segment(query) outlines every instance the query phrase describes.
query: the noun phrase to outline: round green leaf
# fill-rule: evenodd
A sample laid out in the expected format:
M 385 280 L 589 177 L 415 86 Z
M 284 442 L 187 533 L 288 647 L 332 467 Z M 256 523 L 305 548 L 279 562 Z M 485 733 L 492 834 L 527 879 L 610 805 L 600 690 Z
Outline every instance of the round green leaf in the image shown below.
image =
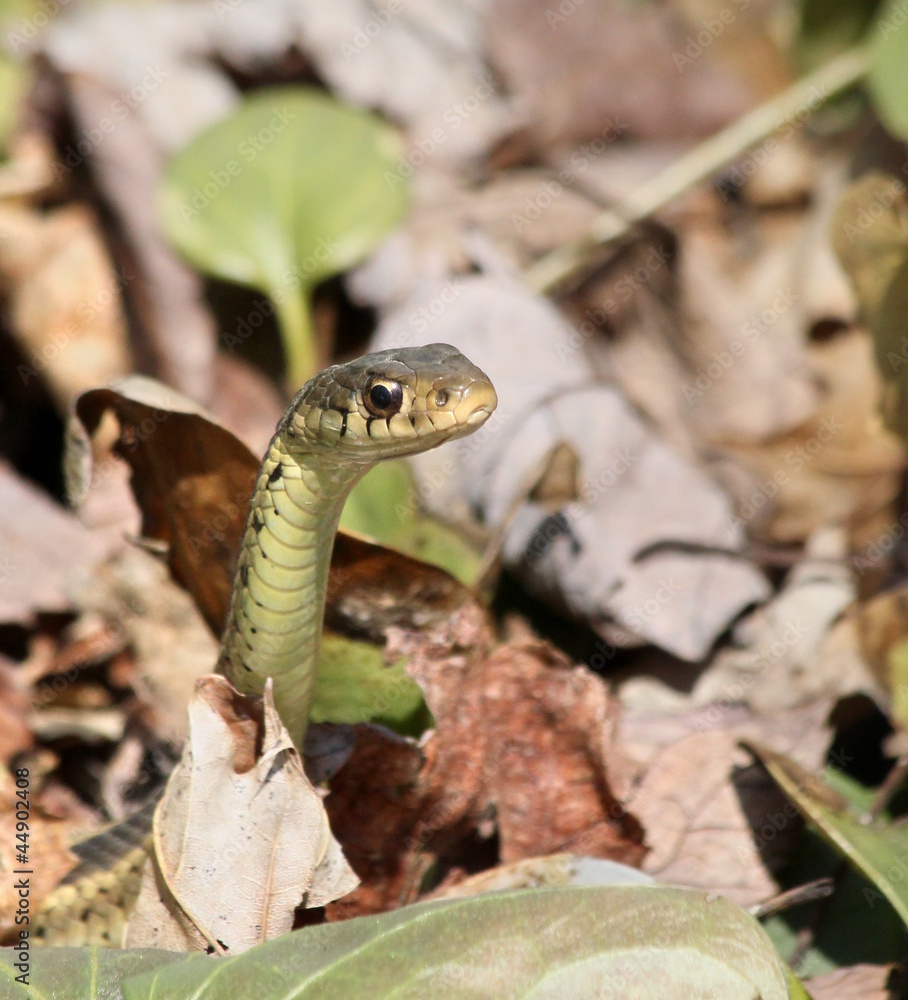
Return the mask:
M 406 208 L 407 186 L 395 171 L 402 150 L 398 132 L 372 114 L 345 106 L 319 90 L 298 87 L 265 89 L 244 100 L 234 114 L 202 133 L 172 160 L 165 171 L 160 203 L 162 224 L 170 240 L 187 259 L 206 273 L 265 291 L 274 301 L 283 337 L 291 383 L 300 384 L 315 372 L 309 302 L 313 286 L 363 260 L 401 219 Z
M 71 974 L 68 987 L 52 994 L 59 999 L 121 993 L 125 1000 L 157 1000 L 164 997 L 207 998 L 253 996 L 258 1000 L 336 1000 L 444 997 L 453 1000 L 493 997 L 503 1000 L 664 998 L 668 1000 L 787 1000 L 800 995 L 759 924 L 728 900 L 689 890 L 655 886 L 610 886 L 536 889 L 494 893 L 467 899 L 405 907 L 389 913 L 312 927 L 276 939 L 229 958 L 160 956 L 144 975 L 134 966 L 131 975 L 102 950 L 93 982 L 101 988 L 90 994 L 84 964 L 80 979 Z M 44 949 L 32 956 L 32 980 L 37 990 L 60 981 L 63 965 L 78 955 L 74 950 Z M 0 955 L 0 973 L 13 982 L 12 958 Z
M 902 0 L 888 0 L 882 6 L 878 17 L 869 34 L 869 52 L 870 60 L 868 83 L 878 113 L 889 130 L 900 139 L 908 139 L 908 13 Z

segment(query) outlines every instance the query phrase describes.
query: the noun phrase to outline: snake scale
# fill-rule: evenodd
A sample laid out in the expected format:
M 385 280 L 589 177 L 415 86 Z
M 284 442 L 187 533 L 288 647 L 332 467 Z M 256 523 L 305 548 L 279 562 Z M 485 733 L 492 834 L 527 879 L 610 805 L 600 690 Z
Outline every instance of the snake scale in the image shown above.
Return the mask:
M 296 746 L 302 748 L 318 665 L 329 568 L 334 540 L 343 505 L 352 488 L 375 464 L 385 459 L 416 454 L 471 433 L 483 425 L 498 404 L 495 390 L 487 376 L 452 346 L 438 344 L 379 352 L 324 370 L 303 386 L 280 421 L 262 463 L 247 516 L 217 668 L 242 693 L 260 693 L 271 676 L 276 707 Z M 129 849 L 103 862 L 77 867 L 45 901 L 35 916 L 35 938 L 50 944 L 118 944 L 128 912 L 136 897 L 145 848 L 132 828 L 124 839 Z M 92 839 L 107 844 L 109 833 Z

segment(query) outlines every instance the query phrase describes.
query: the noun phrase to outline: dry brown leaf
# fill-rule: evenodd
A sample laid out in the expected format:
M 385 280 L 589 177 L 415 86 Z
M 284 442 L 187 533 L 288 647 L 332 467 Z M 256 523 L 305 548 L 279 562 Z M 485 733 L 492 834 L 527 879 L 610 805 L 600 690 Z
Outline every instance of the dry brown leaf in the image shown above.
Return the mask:
M 731 779 L 732 766 L 744 764 L 747 755 L 737 749 L 735 736 L 727 733 L 703 733 L 692 735 L 673 745 L 649 767 L 632 804 L 648 832 L 651 851 L 644 864 L 645 870 L 661 881 L 722 893 L 742 905 L 750 905 L 769 896 L 777 890 L 776 883 L 765 869 L 753 840 L 749 818 L 744 814 Z M 790 831 L 798 832 L 801 828 L 789 822 Z
M 183 397 L 153 380 L 133 375 L 110 388 L 87 391 L 75 403 L 75 418 L 70 422 L 67 459 L 67 475 L 70 495 L 78 502 L 87 491 L 93 475 L 90 442 L 104 415 L 112 409 L 120 424 L 120 434 L 115 450 L 132 468 L 132 487 L 142 514 L 142 534 L 168 544 L 168 560 L 175 578 L 190 591 L 209 626 L 216 632 L 221 628 L 229 599 L 233 564 L 259 464 L 248 448 Z
M 15 665 L 0 655 L 0 764 L 7 764 L 15 754 L 31 748 L 34 740 L 27 720 L 31 705 L 26 685 Z
M 904 260 L 908 244 L 908 201 L 903 183 L 898 177 L 879 171 L 870 171 L 844 191 L 831 222 L 830 235 L 838 255 L 855 286 L 865 321 L 872 322 L 884 299 L 886 290 Z
M 321 798 L 304 774 L 301 761 L 277 714 L 268 688 L 264 700 L 238 695 L 224 678 L 209 676 L 200 681 L 190 707 L 190 735 L 180 763 L 175 767 L 154 817 L 155 878 L 146 875 L 127 934 L 127 946 L 204 950 L 208 945 L 234 955 L 291 930 L 297 905 L 321 906 L 351 891 L 358 881 L 332 836 Z
M 513 104 L 485 62 L 486 49 L 481 12 L 470 2 L 451 0 L 443 4 L 404 4 L 377 8 L 366 0 L 339 0 L 328 7 L 316 0 L 301 0 L 299 19 L 282 16 L 280 3 L 260 4 L 257 9 L 235 8 L 236 48 L 248 48 L 239 35 L 244 17 L 258 23 L 270 14 L 286 21 L 286 35 L 298 32 L 298 44 L 333 90 L 349 103 L 382 109 L 391 119 L 404 123 L 415 145 L 399 167 L 402 178 L 426 160 L 446 168 L 476 160 L 518 122 Z
M 334 779 L 328 806 L 336 834 L 363 880 L 363 887 L 331 909 L 345 916 L 384 909 L 415 898 L 421 876 L 436 858 L 450 864 L 473 838 L 487 839 L 497 829 L 502 862 L 560 851 L 573 851 L 637 864 L 644 853 L 642 828 L 617 798 L 627 787 L 626 765 L 614 742 L 614 713 L 603 681 L 544 645 L 501 646 L 489 656 L 462 653 L 464 649 L 476 650 L 476 618 L 464 613 L 459 621 L 419 634 L 399 632 L 388 653 L 408 653 L 410 671 L 423 688 L 436 720 L 436 730 L 420 747 L 373 731 L 364 733 L 350 762 Z
M 825 722 L 832 704 L 818 701 L 795 710 L 762 717 L 733 702 L 717 703 L 686 715 L 663 716 L 640 712 L 626 715 L 621 724 L 622 746 L 644 764 L 636 792 L 627 804 L 644 826 L 651 849 L 642 868 L 661 881 L 719 892 L 743 906 L 758 904 L 778 890 L 775 878 L 801 828 L 797 813 L 738 743 L 745 738 L 760 740 L 798 758 L 808 766 L 821 767 L 830 737 Z
M 780 593 L 735 625 L 732 644 L 719 650 L 699 676 L 689 698 L 682 699 L 690 707 L 736 700 L 766 714 L 795 707 L 816 698 L 835 699 L 866 689 L 866 671 L 851 669 L 829 669 L 821 652 L 828 638 L 830 628 L 856 597 L 856 582 L 847 564 L 847 545 L 844 531 L 832 528 L 817 532 L 809 541 L 804 558 L 791 570 Z M 622 688 L 622 701 L 626 702 L 631 682 Z
M 739 471 L 723 468 L 723 475 L 736 497 L 739 521 L 753 534 L 781 542 L 801 541 L 817 528 L 830 524 L 844 524 L 856 533 L 896 498 L 905 461 L 904 450 L 897 438 L 884 428 L 878 413 L 880 380 L 874 363 L 870 339 L 864 331 L 856 329 L 808 347 L 807 358 L 822 389 L 819 402 L 810 419 L 786 435 L 750 448 L 726 443 L 723 450 L 734 459 Z
M 161 559 L 133 545 L 105 563 L 81 589 L 77 599 L 79 608 L 114 623 L 122 641 L 127 642 L 134 656 L 134 667 L 125 680 L 137 696 L 143 728 L 178 746 L 186 736 L 187 718 L 186 709 L 197 679 L 212 670 L 217 658 L 217 642 L 201 616 L 191 596 L 173 581 L 167 567 Z
M 708 134 L 744 112 L 763 88 L 746 79 L 747 67 L 758 67 L 763 75 L 773 66 L 781 68 L 781 57 L 753 17 L 732 14 L 732 24 L 724 23 L 717 44 L 706 49 L 703 58 L 689 56 L 691 40 L 680 12 L 667 5 L 582 4 L 553 4 L 547 0 L 497 0 L 489 13 L 489 42 L 492 59 L 511 89 L 530 110 L 530 126 L 539 145 L 545 148 L 595 137 L 608 122 L 621 121 L 632 134 L 643 138 L 690 137 Z M 733 60 L 733 65 L 723 64 L 722 50 L 734 35 L 747 36 L 748 48 Z
M 526 647 L 501 646 L 486 660 L 481 715 L 460 721 L 461 731 L 485 729 L 487 748 L 483 761 L 483 797 L 495 804 L 502 861 L 561 850 L 634 863 L 643 858 L 642 829 L 615 796 L 627 791 L 628 769 L 616 743 L 617 711 L 602 680 L 583 667 L 575 666 L 548 646 L 537 645 Z M 455 745 L 449 734 L 446 753 Z M 446 785 L 453 778 L 453 771 L 444 777 Z
M 806 421 L 816 407 L 818 391 L 805 357 L 806 324 L 799 268 L 806 254 L 801 242 L 805 227 L 801 210 L 754 220 L 751 229 L 742 236 L 746 221 L 729 228 L 720 217 L 714 224 L 688 225 L 683 232 L 683 251 L 679 256 L 683 333 L 676 343 L 686 370 L 671 391 L 680 392 L 701 442 L 708 448 L 718 441 L 759 441 L 784 433 Z M 743 243 L 751 251 L 745 256 L 738 247 Z
M 73 609 L 76 586 L 93 572 L 104 556 L 107 548 L 105 542 L 85 529 L 72 514 L 52 501 L 48 496 L 21 478 L 8 466 L 0 460 L 0 536 L 3 540 L 3 554 L 0 558 L 0 622 L 33 623 L 37 614 L 45 612 L 64 612 Z
M 0 209 L 0 278 L 9 296 L 10 326 L 28 361 L 18 371 L 25 382 L 40 378 L 45 382 L 62 414 L 80 392 L 126 374 L 132 367 L 120 292 L 135 276 L 127 268 L 115 273 L 101 238 L 98 222 L 86 206 L 71 206 L 46 212 L 5 203 Z

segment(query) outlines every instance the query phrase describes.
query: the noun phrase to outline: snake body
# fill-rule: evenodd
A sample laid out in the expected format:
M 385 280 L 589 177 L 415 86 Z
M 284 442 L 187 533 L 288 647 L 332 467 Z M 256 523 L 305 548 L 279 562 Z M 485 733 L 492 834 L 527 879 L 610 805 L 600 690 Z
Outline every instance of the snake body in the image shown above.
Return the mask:
M 276 707 L 296 746 L 302 748 L 318 665 L 331 552 L 343 504 L 355 484 L 381 460 L 419 453 L 475 431 L 487 420 L 497 405 L 496 392 L 486 375 L 450 345 L 438 344 L 379 352 L 324 370 L 299 391 L 278 425 L 261 466 L 246 521 L 217 668 L 240 692 L 260 694 L 271 677 Z M 117 944 L 111 926 L 123 926 L 121 892 L 111 864 L 72 871 L 63 886 L 48 897 L 35 917 L 36 938 L 53 944 L 86 943 Z M 118 862 L 134 882 L 136 849 Z M 128 900 L 134 902 L 137 887 L 130 884 Z

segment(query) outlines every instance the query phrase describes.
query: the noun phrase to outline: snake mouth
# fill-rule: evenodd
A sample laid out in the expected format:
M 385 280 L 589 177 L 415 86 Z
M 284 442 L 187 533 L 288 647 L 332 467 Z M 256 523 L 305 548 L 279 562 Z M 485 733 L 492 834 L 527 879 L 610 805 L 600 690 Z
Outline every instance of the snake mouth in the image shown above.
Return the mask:
M 474 429 L 482 425 L 490 417 L 497 407 L 498 400 L 496 392 L 489 381 L 478 381 L 473 383 L 464 390 L 454 412 L 458 422 L 465 428 Z
M 482 406 L 469 415 L 465 422 L 467 426 L 474 427 L 480 426 L 491 416 L 494 411 L 495 406 Z

